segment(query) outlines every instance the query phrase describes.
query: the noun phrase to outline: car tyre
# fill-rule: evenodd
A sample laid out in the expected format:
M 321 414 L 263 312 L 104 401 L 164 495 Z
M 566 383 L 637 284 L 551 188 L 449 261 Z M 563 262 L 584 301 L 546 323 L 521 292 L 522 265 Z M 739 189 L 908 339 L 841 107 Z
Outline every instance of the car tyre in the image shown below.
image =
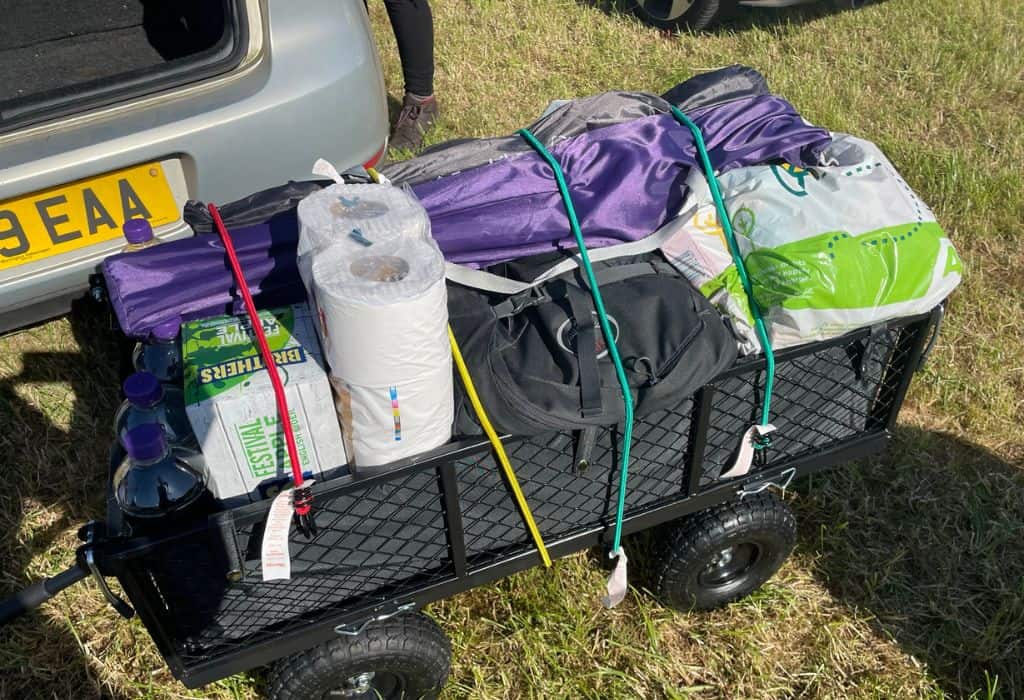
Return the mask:
M 737 8 L 738 0 L 636 0 L 632 11 L 644 22 L 661 29 L 702 31 L 710 28 L 730 15 Z
M 743 598 L 757 589 L 773 575 L 791 553 L 796 541 L 796 521 L 788 506 L 772 494 L 765 492 L 740 501 L 722 504 L 668 524 L 656 531 L 652 567 L 654 593 L 665 605 L 681 611 L 711 610 Z
M 343 698 L 353 700 L 415 700 L 436 698 L 445 684 L 450 671 L 451 650 L 448 638 L 432 619 L 421 613 L 403 614 L 382 622 L 373 623 L 356 636 L 341 636 L 308 650 L 280 660 L 271 668 L 266 695 L 269 700 L 320 700 L 324 698 Z

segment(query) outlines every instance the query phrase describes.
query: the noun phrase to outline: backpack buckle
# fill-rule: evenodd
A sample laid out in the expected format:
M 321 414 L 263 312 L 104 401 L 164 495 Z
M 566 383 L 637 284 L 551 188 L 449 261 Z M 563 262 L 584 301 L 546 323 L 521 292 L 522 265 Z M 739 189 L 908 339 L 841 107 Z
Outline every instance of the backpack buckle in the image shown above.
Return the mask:
M 526 292 L 511 297 L 493 307 L 492 311 L 497 319 L 502 319 L 517 315 L 527 309 L 551 301 L 551 297 L 535 288 L 532 288 Z

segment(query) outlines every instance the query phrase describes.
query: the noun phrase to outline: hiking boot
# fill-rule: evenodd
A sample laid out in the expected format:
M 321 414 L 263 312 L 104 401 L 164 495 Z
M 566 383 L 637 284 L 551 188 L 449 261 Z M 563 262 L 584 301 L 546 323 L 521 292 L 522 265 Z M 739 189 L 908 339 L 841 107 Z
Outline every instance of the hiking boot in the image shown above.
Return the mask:
M 422 145 L 424 133 L 433 125 L 439 114 L 439 110 L 436 98 L 432 96 L 425 98 L 418 98 L 406 93 L 403 106 L 392 133 L 390 143 L 391 148 L 400 150 L 417 151 Z

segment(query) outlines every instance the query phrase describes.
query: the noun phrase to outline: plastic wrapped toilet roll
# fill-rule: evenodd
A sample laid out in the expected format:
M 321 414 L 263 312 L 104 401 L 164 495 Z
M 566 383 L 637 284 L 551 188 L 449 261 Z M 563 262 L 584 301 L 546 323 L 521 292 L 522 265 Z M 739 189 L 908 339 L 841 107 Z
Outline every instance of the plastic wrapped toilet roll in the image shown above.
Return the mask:
M 348 247 L 331 246 L 314 253 L 312 264 L 312 287 L 321 322 L 321 337 L 335 387 L 343 392 L 341 416 L 344 431 L 351 444 L 357 469 L 386 463 L 440 446 L 449 440 L 453 415 L 453 386 L 451 358 L 447 335 L 447 306 L 443 256 L 430 236 L 401 238 L 376 244 L 354 255 Z
M 354 255 L 376 245 L 404 237 L 429 238 L 429 219 L 425 211 L 412 195 L 400 188 L 374 184 L 335 184 L 306 197 L 298 204 L 299 236 L 297 252 L 299 270 L 308 292 L 312 289 L 311 274 L 312 260 L 317 251 L 330 247 L 339 246 Z
M 366 474 L 369 468 L 414 455 L 444 444 L 450 439 L 453 416 L 453 405 L 450 394 L 444 394 L 444 385 L 451 389 L 452 376 L 449 368 L 440 368 L 420 379 L 388 386 L 370 387 L 348 384 L 332 377 L 332 384 L 337 394 L 342 431 L 348 438 L 345 445 L 354 454 L 355 472 Z
M 444 361 L 451 362 L 447 335 L 447 305 L 443 259 L 433 239 L 410 238 L 377 245 L 356 256 L 338 246 L 325 249 L 316 255 L 313 264 L 313 283 L 315 299 L 321 315 L 321 331 L 325 355 L 334 376 L 360 385 L 383 385 L 398 379 L 409 380 L 435 369 Z

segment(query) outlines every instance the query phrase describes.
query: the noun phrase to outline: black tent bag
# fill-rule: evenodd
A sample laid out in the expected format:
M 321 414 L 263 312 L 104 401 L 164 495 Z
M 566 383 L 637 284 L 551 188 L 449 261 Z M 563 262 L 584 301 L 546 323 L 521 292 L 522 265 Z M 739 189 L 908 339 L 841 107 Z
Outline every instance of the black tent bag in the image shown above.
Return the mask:
M 449 284 L 450 322 L 479 395 L 492 423 L 500 431 L 513 434 L 534 435 L 554 430 L 578 430 L 621 423 L 625 414 L 619 383 L 600 328 L 583 272 L 578 268 L 511 297 Z M 656 253 L 594 263 L 594 271 L 632 392 L 637 416 L 676 406 L 736 360 L 736 340 L 720 315 L 692 285 Z M 501 266 L 504 277 L 532 281 L 553 262 L 551 256 L 537 256 Z M 456 395 L 456 431 L 462 434 L 479 433 L 474 411 L 464 393 Z

